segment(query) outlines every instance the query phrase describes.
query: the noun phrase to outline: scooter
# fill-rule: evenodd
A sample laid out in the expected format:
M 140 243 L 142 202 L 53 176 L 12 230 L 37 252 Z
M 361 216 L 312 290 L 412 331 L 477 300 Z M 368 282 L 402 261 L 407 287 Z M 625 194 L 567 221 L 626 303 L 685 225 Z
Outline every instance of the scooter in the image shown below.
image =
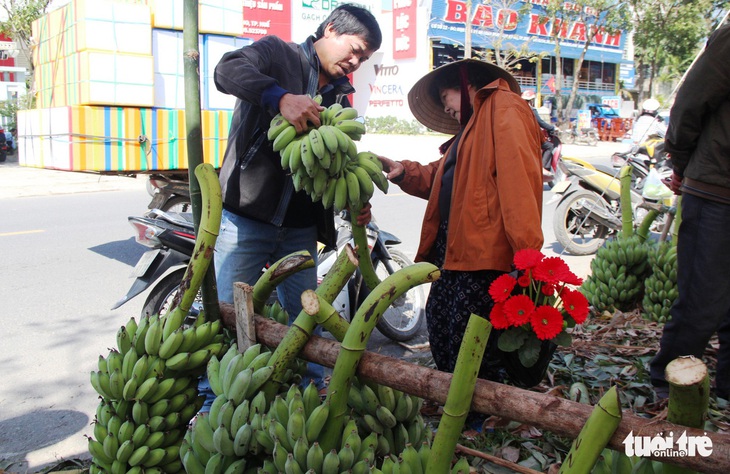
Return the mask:
M 545 180 L 551 189 L 558 183 L 562 182 L 567 178 L 563 168 L 559 165 L 562 155 L 562 143 L 557 133 L 552 133 L 548 134 L 548 138 L 554 145 L 551 155 L 550 168 L 550 176 L 544 177 L 544 182 Z
M 172 174 L 154 173 L 149 175 L 147 185 L 147 191 L 151 195 L 152 199 L 148 206 L 149 209 L 158 209 L 167 212 L 172 212 L 185 213 L 192 212 L 190 201 L 190 193 L 187 173 L 176 173 Z
M 422 286 L 416 286 L 397 299 L 385 312 L 377 323 L 377 327 L 381 333 L 392 340 L 402 342 L 412 339 L 416 335 L 422 324 L 425 312 L 426 296 Z M 372 220 L 365 229 L 374 269 L 381 281 L 401 268 L 414 264 L 402 251 L 392 248 L 402 242 L 396 236 L 380 229 Z M 335 262 L 338 254 L 347 243 L 354 245 L 350 212 L 345 210 L 335 217 L 337 233 L 337 250 L 328 250 L 321 246 L 318 255 L 318 283 L 322 280 Z M 359 271 L 357 271 L 333 302 L 333 306 L 343 318 L 350 320 L 355 311 L 370 293 Z
M 599 140 L 597 130 L 591 127 L 579 128 L 578 127 L 576 122 L 572 127 L 566 130 L 560 130 L 560 139 L 567 144 L 585 144 L 591 146 L 596 146 Z
M 599 165 L 594 165 L 576 158 L 562 157 L 559 164 L 569 178 L 553 187 L 552 192 L 560 196 L 554 216 L 553 227 L 556 238 L 566 251 L 574 255 L 587 255 L 595 253 L 603 244 L 606 238 L 618 232 L 622 227 L 621 215 L 620 186 L 617 169 Z M 661 202 L 644 197 L 640 189 L 633 183 L 643 184 L 650 171 L 648 165 L 642 160 L 634 160 L 633 155 L 628 155 L 625 162 L 632 165 L 631 203 L 635 222 L 640 222 L 651 208 L 662 209 Z M 664 227 L 664 216 L 653 224 L 652 229 Z
M 135 241 L 151 249 L 143 254 L 132 273 L 135 279 L 126 295 L 114 304 L 113 309 L 118 308 L 147 289 L 151 288 L 143 306 L 142 315 L 159 313 L 168 309 L 174 298 L 194 249 L 195 237 L 191 213 L 175 213 L 152 209 L 143 216 L 128 217 L 129 223 L 135 230 Z M 380 319 L 377 327 L 386 336 L 397 341 L 405 341 L 414 337 L 420 327 L 425 309 L 425 295 L 422 288 L 416 287 L 397 300 Z M 372 221 L 367 228 L 368 240 L 372 248 L 373 265 L 381 279 L 398 269 L 412 264 L 408 257 L 391 247 L 401 242 L 397 237 L 381 230 Z M 368 294 L 361 277 L 357 271 L 335 300 L 334 305 L 343 317 L 349 319 Z M 338 216 L 338 250 L 352 239 L 348 215 Z M 321 249 L 319 257 L 318 280 L 324 277 L 336 258 L 336 252 Z M 190 311 L 197 314 L 202 308 L 202 301 L 198 298 Z

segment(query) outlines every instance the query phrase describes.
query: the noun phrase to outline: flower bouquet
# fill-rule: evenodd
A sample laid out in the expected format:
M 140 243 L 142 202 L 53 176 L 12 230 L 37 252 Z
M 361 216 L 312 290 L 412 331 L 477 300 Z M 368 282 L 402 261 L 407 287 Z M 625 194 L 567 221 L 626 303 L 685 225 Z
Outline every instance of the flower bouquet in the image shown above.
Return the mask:
M 548 358 L 543 361 L 545 370 L 552 354 L 558 345 L 563 346 L 570 345 L 572 338 L 566 330 L 584 322 L 588 314 L 588 301 L 580 292 L 568 286 L 578 286 L 583 282 L 569 268 L 565 261 L 559 257 L 546 257 L 539 250 L 527 249 L 516 252 L 514 259 L 517 277 L 513 276 L 515 272 L 498 277 L 490 286 L 489 293 L 495 303 L 489 317 L 494 329 L 503 330 L 498 339 L 498 348 L 505 353 L 517 353 L 521 366 L 531 368 L 541 359 Z

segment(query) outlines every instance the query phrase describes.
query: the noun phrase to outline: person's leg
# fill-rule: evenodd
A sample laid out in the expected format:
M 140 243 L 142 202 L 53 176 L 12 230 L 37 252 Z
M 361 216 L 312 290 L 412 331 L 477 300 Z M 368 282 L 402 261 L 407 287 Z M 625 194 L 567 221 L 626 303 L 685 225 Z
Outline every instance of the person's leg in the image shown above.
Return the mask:
M 216 244 L 214 259 L 219 300 L 233 304 L 233 282 L 243 282 L 251 285 L 255 284 L 260 275 L 262 269 L 269 260 L 272 253 L 275 249 L 275 244 L 278 228 L 272 225 L 239 216 L 224 210 L 221 223 L 220 231 Z
M 671 310 L 671 318 L 665 325 L 661 339 L 659 352 L 650 364 L 652 384 L 658 388 L 666 387 L 664 372 L 668 363 L 680 356 L 691 355 L 701 358 L 712 335 L 718 330 L 730 311 L 730 281 L 727 277 L 727 270 L 730 266 L 730 256 L 726 244 L 730 230 L 730 206 L 717 203 L 685 194 L 682 203 L 682 220 L 678 238 L 677 260 L 679 296 Z
M 282 305 L 288 312 L 290 324 L 294 321 L 301 311 L 301 295 L 306 290 L 315 290 L 317 286 L 316 259 L 317 253 L 317 231 L 315 226 L 305 228 L 280 228 L 276 238 L 276 249 L 272 257 L 276 261 L 295 252 L 307 250 L 315 260 L 315 266 L 311 268 L 295 273 L 284 280 L 277 288 L 278 297 Z M 323 366 L 313 363 L 309 363 L 301 386 L 306 387 L 311 379 L 317 387 L 321 391 L 325 386 L 325 370 Z M 319 336 L 323 333 L 321 326 L 317 325 L 313 333 Z

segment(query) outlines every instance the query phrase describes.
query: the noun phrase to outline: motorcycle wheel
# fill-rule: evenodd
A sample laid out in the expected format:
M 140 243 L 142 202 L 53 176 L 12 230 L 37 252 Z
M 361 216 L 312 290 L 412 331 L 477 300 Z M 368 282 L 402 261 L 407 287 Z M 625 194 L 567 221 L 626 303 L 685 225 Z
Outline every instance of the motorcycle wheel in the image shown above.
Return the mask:
M 161 210 L 165 212 L 177 212 L 179 213 L 192 212 L 191 204 L 189 199 L 185 197 L 181 196 L 174 196 L 165 202 L 166 203 L 162 206 Z
M 416 335 L 422 324 L 425 312 L 426 296 L 422 286 L 416 286 L 399 297 L 384 313 L 377 323 L 378 330 L 384 335 L 392 340 L 400 342 L 408 341 Z M 405 254 L 398 250 L 388 249 L 392 259 L 388 262 L 378 261 L 374 263 L 376 273 L 381 281 L 400 269 L 414 264 Z
M 5 162 L 7 157 L 7 152 L 0 152 L 0 162 Z
M 593 202 L 599 201 L 600 197 L 589 191 L 578 191 L 557 206 L 554 216 L 553 227 L 556 238 L 566 251 L 574 255 L 587 255 L 594 254 L 603 244 L 610 231 L 607 227 L 589 218 L 585 219 L 582 213 L 575 212 L 580 200 L 587 200 Z
M 143 317 L 147 315 L 157 314 L 168 311 L 177 292 L 185 272 L 185 268 L 181 268 L 170 273 L 163 278 L 152 288 L 146 300 L 141 313 Z M 196 318 L 202 309 L 202 302 L 200 290 L 191 308 L 188 318 Z
M 598 138 L 597 138 L 596 134 L 592 133 L 591 132 L 587 138 L 589 147 L 590 146 L 596 146 L 598 142 Z

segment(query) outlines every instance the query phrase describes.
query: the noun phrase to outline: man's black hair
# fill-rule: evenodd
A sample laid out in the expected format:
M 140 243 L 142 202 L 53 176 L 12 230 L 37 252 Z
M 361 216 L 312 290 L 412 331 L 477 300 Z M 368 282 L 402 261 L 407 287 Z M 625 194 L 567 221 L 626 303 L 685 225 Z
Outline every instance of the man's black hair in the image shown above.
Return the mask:
M 327 18 L 319 26 L 315 34 L 315 41 L 323 37 L 326 28 L 330 23 L 337 35 L 354 35 L 363 38 L 370 50 L 378 50 L 382 42 L 382 34 L 377 21 L 371 12 L 364 8 L 353 4 L 343 4 L 334 9 Z

